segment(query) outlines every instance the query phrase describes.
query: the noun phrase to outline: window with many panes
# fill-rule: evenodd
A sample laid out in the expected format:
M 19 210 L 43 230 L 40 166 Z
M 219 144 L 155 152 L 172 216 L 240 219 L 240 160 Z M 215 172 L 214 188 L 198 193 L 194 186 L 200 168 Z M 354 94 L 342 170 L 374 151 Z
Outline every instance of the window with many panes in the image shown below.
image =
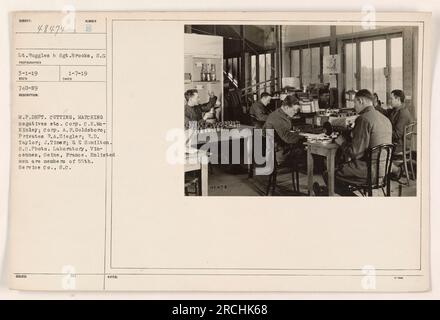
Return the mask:
M 224 69 L 224 73 L 225 71 L 226 76 L 235 87 L 239 86 L 240 73 L 241 67 L 241 57 L 234 57 L 230 58 L 224 59 L 224 65 L 223 63 Z
M 302 87 L 317 83 L 329 83 L 329 76 L 322 73 L 323 59 L 324 55 L 329 55 L 329 45 L 325 43 L 321 44 L 315 44 L 310 46 L 294 47 L 290 49 L 290 76 L 293 77 L 298 78 L 298 83 Z
M 254 98 L 256 99 L 258 95 L 264 92 L 272 92 L 274 89 L 274 59 L 274 52 L 265 52 L 267 53 L 254 54 L 250 56 L 251 60 L 251 84 L 253 88 Z
M 345 89 L 350 90 L 367 89 L 377 94 L 380 100 L 384 103 L 388 102 L 389 94 L 393 89 L 403 89 L 403 43 L 401 34 L 387 35 L 372 38 L 359 39 L 350 41 L 344 43 L 344 64 L 345 68 L 344 77 Z
M 343 74 L 345 82 L 345 88 L 347 91 L 350 90 L 356 90 L 357 88 L 356 75 L 356 65 L 357 61 L 356 48 L 356 43 L 346 43 L 344 48 L 345 54 L 344 53 L 345 63 L 345 71 Z
M 390 40 L 391 49 L 390 56 L 390 90 L 399 89 L 403 90 L 403 41 L 402 37 L 395 37 Z

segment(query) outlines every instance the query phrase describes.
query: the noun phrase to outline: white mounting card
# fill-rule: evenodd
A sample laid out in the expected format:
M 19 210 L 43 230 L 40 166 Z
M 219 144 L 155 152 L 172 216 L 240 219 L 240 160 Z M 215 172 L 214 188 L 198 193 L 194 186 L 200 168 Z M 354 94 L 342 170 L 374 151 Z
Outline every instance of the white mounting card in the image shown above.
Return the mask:
M 12 131 L 9 254 L 10 288 L 23 290 L 284 291 L 425 291 L 430 289 L 429 252 L 429 130 L 431 86 L 431 14 L 414 12 L 386 13 L 376 12 L 370 20 L 360 12 L 73 12 L 15 12 L 11 14 L 11 69 Z M 214 179 L 220 165 L 206 164 L 212 154 L 209 150 L 186 154 L 184 124 L 188 102 L 184 96 L 186 90 L 199 88 L 201 103 L 217 95 L 217 103 L 206 115 L 207 122 L 216 118 L 228 122 L 231 108 L 227 95 L 230 89 L 244 81 L 252 88 L 252 81 L 262 81 L 265 73 L 274 86 L 260 84 L 254 93 L 280 88 L 275 79 L 295 77 L 295 83 L 304 84 L 307 78 L 327 81 L 321 65 L 310 64 L 310 73 L 294 61 L 323 58 L 324 54 L 338 59 L 338 73 L 331 75 L 341 104 L 349 85 L 374 90 L 388 97 L 391 86 L 400 86 L 405 91 L 408 107 L 417 121 L 414 161 L 417 165 L 417 175 L 407 187 L 404 177 L 388 197 L 384 197 L 381 190 L 375 190 L 372 197 L 308 197 L 307 170 L 301 173 L 300 196 L 265 197 L 239 194 L 247 187 L 266 182 L 265 177 L 242 174 L 239 185 Z M 369 66 L 363 50 L 348 61 L 348 48 L 368 46 L 385 57 L 383 64 Z M 207 196 L 185 196 L 186 175 L 193 170 L 197 192 Z M 252 126 L 229 121 L 226 126 L 232 126 L 243 137 L 254 133 Z M 256 75 L 252 68 L 264 62 L 269 67 Z M 226 131 L 215 128 L 202 129 L 207 136 Z M 237 56 L 225 56 L 225 52 L 235 52 L 234 42 L 239 49 Z M 393 55 L 393 44 L 400 44 L 401 52 Z M 372 77 L 364 78 L 369 69 Z

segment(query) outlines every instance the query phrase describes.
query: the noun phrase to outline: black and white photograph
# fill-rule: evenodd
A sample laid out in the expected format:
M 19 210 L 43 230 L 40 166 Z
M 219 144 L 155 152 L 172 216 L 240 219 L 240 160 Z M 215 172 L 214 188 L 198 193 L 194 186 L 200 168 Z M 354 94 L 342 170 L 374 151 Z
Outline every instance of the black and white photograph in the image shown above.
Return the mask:
M 186 196 L 340 196 L 406 197 L 417 196 L 417 171 L 418 147 L 417 138 L 418 88 L 421 84 L 417 83 L 418 61 L 418 26 L 389 26 L 366 22 L 354 25 L 293 24 L 281 25 L 184 25 L 184 81 L 185 171 L 184 192 Z
M 223 11 L 223 3 L 216 8 L 194 7 L 181 11 L 129 9 L 122 11 L 93 10 L 39 11 L 16 8 L 9 13 L 7 77 L 8 116 L 1 117 L 8 126 L 7 211 L 4 225 L 4 286 L 0 278 L 0 295 L 27 298 L 53 295 L 71 297 L 149 294 L 153 297 L 167 296 L 261 298 L 346 297 L 386 295 L 430 297 L 439 292 L 431 292 L 431 271 L 438 269 L 440 261 L 435 262 L 436 222 L 429 214 L 435 211 L 436 162 L 437 77 L 439 68 L 432 51 L 438 47 L 436 15 L 424 9 L 402 11 L 370 5 L 327 9 L 323 6 L 309 11 L 294 7 L 234 9 Z M 215 315 L 218 308 L 176 303 L 162 318 Z M 278 318 L 261 303 L 239 304 L 229 308 L 225 316 L 255 315 Z

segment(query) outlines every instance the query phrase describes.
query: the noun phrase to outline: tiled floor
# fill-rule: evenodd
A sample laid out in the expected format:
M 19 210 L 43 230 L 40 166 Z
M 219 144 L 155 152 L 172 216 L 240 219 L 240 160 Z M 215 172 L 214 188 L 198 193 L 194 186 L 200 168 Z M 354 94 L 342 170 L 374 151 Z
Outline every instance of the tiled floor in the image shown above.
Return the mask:
M 264 196 L 268 180 L 268 176 L 259 176 L 249 179 L 246 170 L 235 167 L 233 171 L 230 167 L 221 166 L 211 166 L 209 176 L 209 196 Z M 301 172 L 299 176 L 300 184 L 300 195 L 293 192 L 290 172 L 278 176 L 278 181 L 274 196 L 308 196 L 307 175 Z M 415 196 L 416 192 L 415 181 L 411 181 L 410 186 L 400 184 L 392 180 L 391 189 L 391 196 Z M 324 182 L 320 174 L 315 174 L 314 180 L 323 186 Z M 373 196 L 383 196 L 382 190 L 374 190 Z M 400 181 L 405 182 L 404 177 Z

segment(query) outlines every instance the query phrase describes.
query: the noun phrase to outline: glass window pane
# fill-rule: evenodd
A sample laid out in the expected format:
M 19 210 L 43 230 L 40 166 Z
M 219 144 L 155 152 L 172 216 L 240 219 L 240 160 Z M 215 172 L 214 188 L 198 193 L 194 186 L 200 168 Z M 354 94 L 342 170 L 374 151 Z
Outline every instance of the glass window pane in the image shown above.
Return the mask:
M 346 43 L 345 46 L 345 89 L 346 91 L 354 89 L 355 90 L 357 89 L 356 82 L 355 73 L 356 75 L 356 44 L 354 43 Z
M 265 73 L 265 54 L 260 54 L 259 57 L 259 81 L 260 83 L 265 81 L 266 80 Z M 266 84 L 264 83 L 260 85 L 260 93 L 264 92 L 266 90 L 265 87 Z
M 323 57 L 328 56 L 330 53 L 329 46 L 324 46 L 323 49 Z M 328 83 L 330 82 L 329 77 L 329 75 L 327 74 L 323 74 L 323 83 Z
M 390 69 L 391 75 L 391 90 L 398 89 L 403 89 L 403 48 L 402 37 L 392 38 L 391 41 L 391 71 Z
M 267 54 L 266 55 L 266 79 L 269 80 L 271 79 L 272 72 L 271 67 L 271 54 L 269 53 Z M 271 82 L 266 84 L 268 85 L 266 86 L 268 91 L 270 91 L 272 82 L 271 84 Z
M 361 43 L 361 89 L 367 89 L 371 91 L 373 90 L 373 66 L 372 45 L 372 41 L 365 41 Z
M 311 82 L 311 62 L 310 49 L 306 48 L 308 49 L 302 49 L 302 75 L 302 85 L 304 86 L 308 86 Z
M 290 74 L 294 77 L 300 77 L 300 50 L 293 50 L 292 53 L 293 58 L 292 59 L 292 69 L 293 67 L 292 74 Z
M 374 67 L 374 86 L 373 91 L 377 93 L 380 101 L 386 102 L 386 79 L 384 71 L 386 67 L 386 42 L 385 38 L 380 40 L 375 40 L 373 44 L 373 49 L 374 55 L 373 59 Z
M 241 75 L 241 57 L 239 57 L 238 60 L 238 66 L 237 77 L 237 81 L 240 81 Z
M 256 73 L 257 75 L 256 68 L 256 57 L 255 55 L 251 55 L 251 84 L 254 92 L 256 91 L 256 87 L 255 86 L 257 82 L 256 79 Z
M 315 47 L 311 49 L 311 83 L 320 83 L 320 57 L 320 49 L 319 47 Z
M 294 53 L 295 51 L 291 49 L 290 52 L 290 58 L 289 56 L 290 62 L 290 77 L 293 77 L 294 75 L 295 70 L 294 57 Z

